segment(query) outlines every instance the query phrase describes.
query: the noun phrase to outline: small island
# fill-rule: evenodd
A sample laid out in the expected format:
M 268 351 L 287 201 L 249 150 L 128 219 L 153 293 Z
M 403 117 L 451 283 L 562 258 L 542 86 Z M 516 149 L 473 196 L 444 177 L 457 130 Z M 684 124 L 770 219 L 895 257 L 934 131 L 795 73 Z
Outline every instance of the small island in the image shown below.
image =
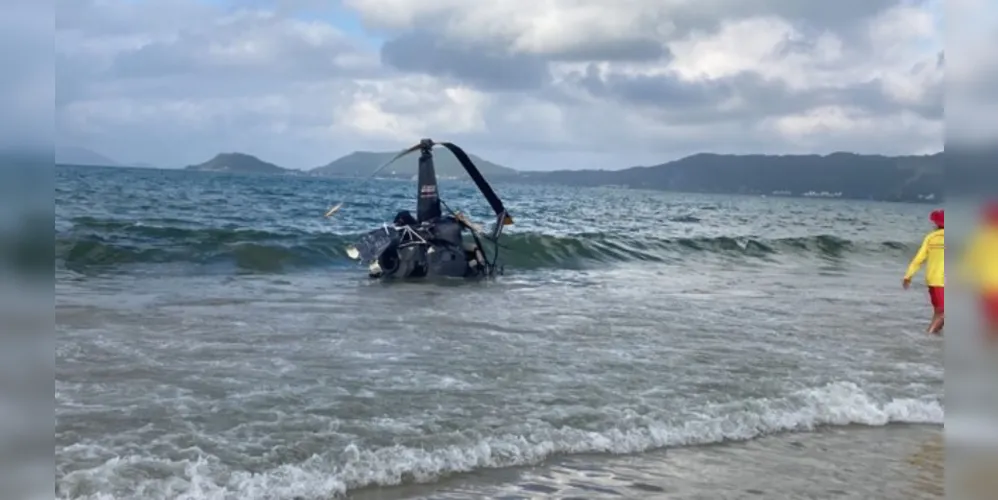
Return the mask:
M 367 177 L 379 167 L 399 153 L 397 152 L 380 152 L 356 151 L 322 166 L 309 170 L 310 175 L 329 177 Z M 434 154 L 435 171 L 439 179 L 468 179 L 467 174 L 456 158 L 448 151 L 440 151 Z M 376 176 L 383 178 L 410 179 L 417 175 L 418 153 L 414 153 L 397 161 Z M 474 155 L 469 154 L 470 159 L 487 179 L 494 180 L 516 177 L 521 173 L 516 170 L 490 162 Z
M 272 163 L 266 162 L 252 155 L 236 152 L 232 153 L 221 153 L 204 163 L 186 166 L 184 170 L 215 172 L 247 173 L 254 174 L 267 174 L 300 175 L 301 171 L 296 171 L 278 166 Z

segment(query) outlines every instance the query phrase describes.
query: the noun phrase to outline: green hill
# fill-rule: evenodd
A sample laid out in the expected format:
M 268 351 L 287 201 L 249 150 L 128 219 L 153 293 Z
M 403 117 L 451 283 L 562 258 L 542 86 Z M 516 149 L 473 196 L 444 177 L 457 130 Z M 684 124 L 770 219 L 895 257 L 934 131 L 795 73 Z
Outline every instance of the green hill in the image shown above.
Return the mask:
M 685 192 L 824 197 L 894 201 L 943 201 L 944 194 L 943 154 L 899 156 L 867 155 L 839 152 L 826 155 L 729 155 L 701 153 L 658 165 L 634 167 L 618 170 L 519 171 L 493 163 L 473 155 L 469 155 L 486 179 L 579 186 L 617 186 Z M 266 174 L 305 175 L 303 171 L 286 169 L 244 153 L 223 153 L 202 164 L 187 166 L 188 170 Z M 308 171 L 307 175 L 335 177 L 366 177 L 398 152 L 353 152 L 326 165 Z M 434 149 L 435 168 L 440 179 L 468 179 L 467 174 L 450 151 Z M 417 175 L 418 153 L 412 153 L 380 172 L 378 177 L 410 179 Z M 972 171 L 995 170 L 990 167 L 990 155 L 967 155 L 989 157 Z M 967 179 L 982 177 L 968 174 Z
M 242 153 L 220 153 L 213 158 L 203 163 L 185 167 L 186 170 L 243 173 L 266 174 L 290 174 L 295 173 L 295 171 L 283 168 L 271 163 L 263 161 L 254 156 Z
M 314 168 L 308 172 L 314 175 L 337 177 L 366 177 L 397 154 L 397 152 L 365 152 L 357 151 L 335 160 L 326 165 Z M 440 148 L 434 148 L 434 162 L 437 175 L 440 179 L 454 178 L 468 179 L 467 173 L 450 151 Z M 415 152 L 402 158 L 378 173 L 377 177 L 388 178 L 411 178 L 417 174 L 419 153 Z M 491 180 L 518 176 L 519 172 L 513 169 L 495 164 L 474 155 L 468 155 L 485 178 Z
M 919 156 L 890 156 L 837 153 L 826 155 L 726 155 L 702 153 L 654 166 L 629 168 L 621 170 L 566 170 L 546 172 L 521 172 L 520 180 L 578 186 L 617 186 L 685 192 L 827 197 L 892 201 L 941 201 L 944 188 L 942 152 L 931 155 Z

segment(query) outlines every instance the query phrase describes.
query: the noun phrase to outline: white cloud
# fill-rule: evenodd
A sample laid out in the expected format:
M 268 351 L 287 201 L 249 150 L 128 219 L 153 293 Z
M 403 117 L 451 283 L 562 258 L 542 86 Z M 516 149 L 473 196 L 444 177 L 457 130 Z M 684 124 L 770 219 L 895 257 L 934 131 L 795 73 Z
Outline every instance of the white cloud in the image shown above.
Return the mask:
M 942 66 L 936 62 L 942 49 L 939 3 L 884 0 L 844 0 L 833 4 L 792 0 L 511 0 L 485 3 L 460 0 L 343 0 L 356 18 L 321 10 L 323 4 L 302 0 L 252 2 L 253 8 L 231 10 L 193 0 L 60 0 L 56 37 L 57 74 L 56 125 L 61 143 L 87 146 L 122 160 L 179 165 L 202 160 L 218 151 L 242 150 L 288 166 L 309 168 L 356 149 L 398 149 L 426 136 L 452 140 L 475 152 L 526 168 L 577 166 L 618 167 L 665 160 L 700 151 L 773 153 L 845 149 L 861 152 L 915 153 L 942 146 Z
M 445 87 L 430 77 L 411 77 L 387 82 L 368 82 L 360 87 L 341 106 L 333 109 L 335 128 L 346 133 L 357 133 L 379 141 L 407 144 L 424 137 L 481 133 L 487 132 L 484 114 L 489 105 L 489 96 L 469 88 L 460 86 Z
M 685 38 L 669 44 L 676 58 L 671 67 L 687 80 L 712 79 L 735 75 L 745 71 L 756 71 L 767 77 L 777 77 L 781 72 L 778 63 L 782 58 L 779 54 L 780 45 L 799 37 L 793 26 L 783 19 L 770 17 L 738 20 L 724 23 L 715 33 L 694 32 Z

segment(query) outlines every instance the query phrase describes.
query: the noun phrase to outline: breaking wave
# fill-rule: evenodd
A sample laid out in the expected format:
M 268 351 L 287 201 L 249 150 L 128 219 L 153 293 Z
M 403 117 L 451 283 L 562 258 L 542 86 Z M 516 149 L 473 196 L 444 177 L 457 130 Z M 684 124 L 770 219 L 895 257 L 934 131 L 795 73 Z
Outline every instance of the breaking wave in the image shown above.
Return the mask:
M 670 422 L 638 419 L 642 423 L 589 430 L 532 421 L 522 432 L 467 437 L 464 444 L 436 447 L 406 447 L 366 448 L 354 445 L 254 472 L 233 470 L 217 457 L 194 447 L 176 451 L 168 458 L 135 450 L 135 454 L 117 457 L 89 468 L 70 472 L 57 479 L 57 497 L 64 499 L 161 499 L 172 498 L 207 499 L 329 499 L 365 487 L 431 482 L 448 475 L 484 469 L 537 464 L 556 455 L 591 453 L 628 454 L 669 447 L 706 445 L 732 441 L 744 441 L 775 433 L 813 430 L 819 427 L 852 425 L 883 426 L 894 423 L 942 424 L 945 413 L 941 402 L 934 399 L 878 399 L 848 381 L 800 391 L 785 398 L 750 400 L 704 408 L 693 420 Z M 93 493 L 97 490 L 134 493 L 126 494 Z
M 136 264 L 177 263 L 230 265 L 247 272 L 281 272 L 296 268 L 353 263 L 346 258 L 345 247 L 356 241 L 360 234 L 339 234 L 293 230 L 262 230 L 234 228 L 210 228 L 186 226 L 180 221 L 151 224 L 83 217 L 73 220 L 73 228 L 56 233 L 55 258 L 57 263 L 74 270 Z M 699 257 L 750 258 L 774 260 L 790 256 L 841 259 L 853 254 L 909 254 L 915 250 L 914 244 L 893 241 L 873 242 L 856 242 L 830 235 L 767 239 L 719 236 L 715 237 L 666 238 L 598 233 L 559 235 L 524 232 L 506 234 L 503 238 L 502 260 L 509 267 L 517 269 L 560 268 L 581 268 L 592 264 L 637 261 L 674 262 Z

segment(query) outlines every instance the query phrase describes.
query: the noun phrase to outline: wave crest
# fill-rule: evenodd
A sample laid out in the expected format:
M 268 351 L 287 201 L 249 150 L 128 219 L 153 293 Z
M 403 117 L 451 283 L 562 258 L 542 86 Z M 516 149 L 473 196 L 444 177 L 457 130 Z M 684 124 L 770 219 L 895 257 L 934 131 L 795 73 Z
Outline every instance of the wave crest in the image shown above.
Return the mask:
M 87 218 L 75 219 L 71 229 L 57 233 L 55 243 L 56 262 L 74 270 L 135 264 L 181 263 L 208 265 L 231 265 L 248 272 L 282 272 L 294 268 L 348 264 L 344 247 L 356 241 L 360 234 L 313 233 L 302 231 L 272 231 L 256 229 L 191 227 L 176 221 L 154 224 Z M 723 236 L 711 237 L 668 238 L 600 233 L 583 233 L 572 235 L 557 235 L 526 232 L 506 234 L 503 239 L 502 261 L 511 269 L 581 268 L 598 263 L 617 263 L 641 261 L 660 262 L 676 262 L 697 257 L 752 258 L 771 260 L 795 257 L 814 257 L 826 259 L 841 259 L 853 254 L 877 254 L 915 251 L 913 245 L 900 242 L 857 242 L 830 235 L 767 239 Z

